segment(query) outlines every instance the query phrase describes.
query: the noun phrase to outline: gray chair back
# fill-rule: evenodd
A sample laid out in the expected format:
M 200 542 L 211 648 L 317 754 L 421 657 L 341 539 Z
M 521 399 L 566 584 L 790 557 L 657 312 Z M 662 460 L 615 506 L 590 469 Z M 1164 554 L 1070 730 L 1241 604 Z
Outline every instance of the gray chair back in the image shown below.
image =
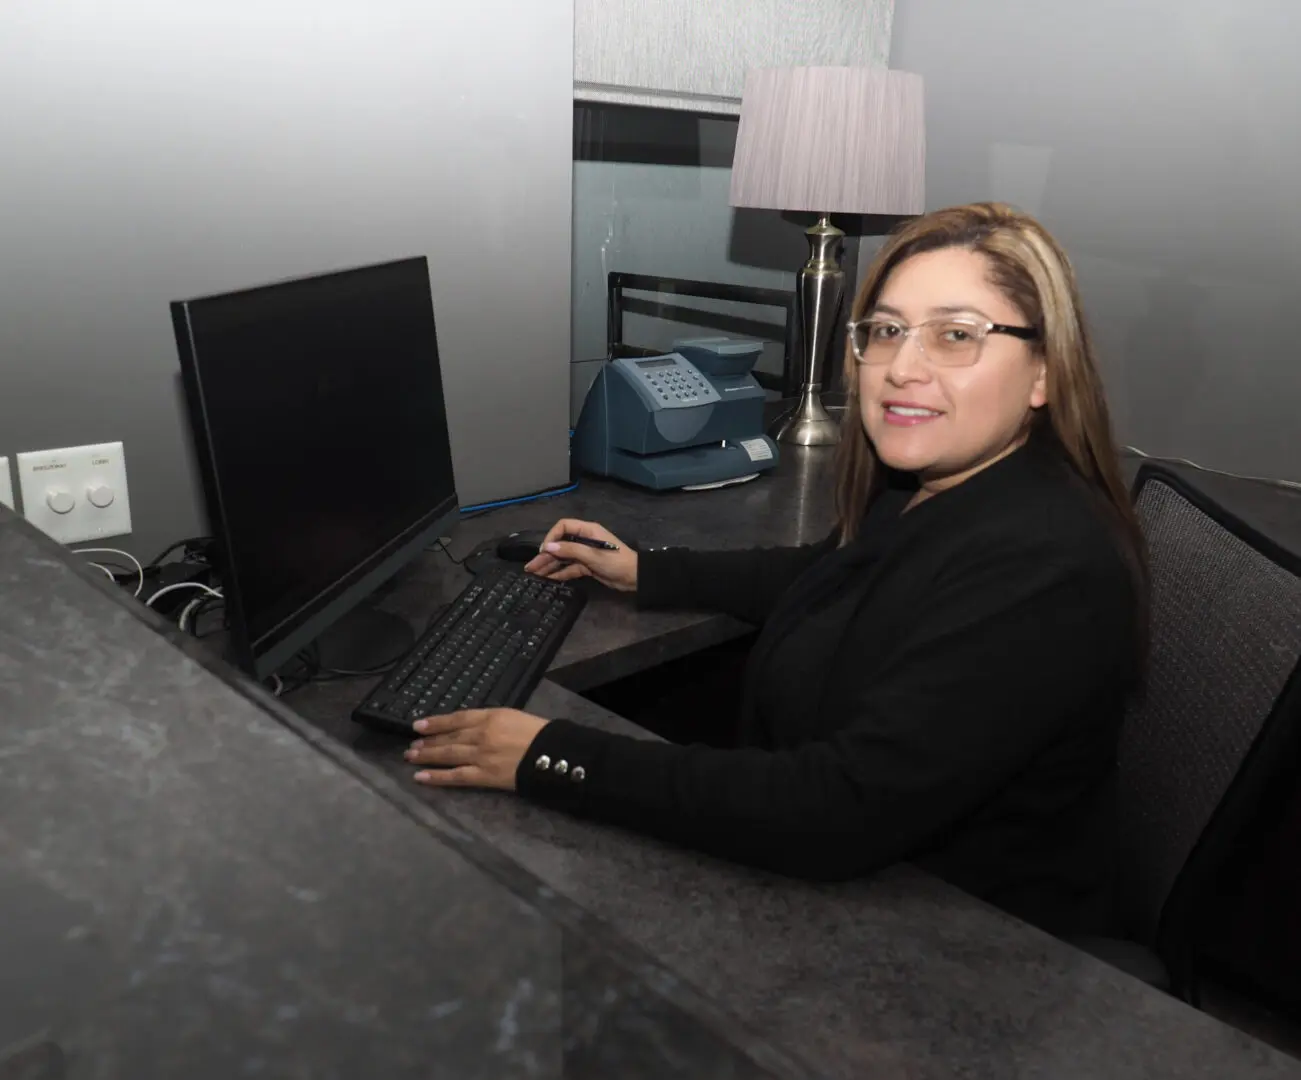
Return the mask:
M 1122 730 L 1118 759 L 1122 896 L 1132 936 L 1156 949 L 1177 983 L 1190 979 L 1197 925 L 1209 900 L 1214 878 L 1301 731 L 1301 562 L 1227 513 L 1177 473 L 1157 464 L 1144 464 L 1134 484 L 1135 504 L 1148 543 L 1151 573 L 1151 650 L 1145 694 L 1133 703 Z

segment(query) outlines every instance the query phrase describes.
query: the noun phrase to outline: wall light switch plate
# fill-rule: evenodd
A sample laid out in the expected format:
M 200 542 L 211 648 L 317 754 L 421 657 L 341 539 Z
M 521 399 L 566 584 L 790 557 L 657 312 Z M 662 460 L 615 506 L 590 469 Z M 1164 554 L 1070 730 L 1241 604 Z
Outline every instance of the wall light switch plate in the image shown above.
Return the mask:
M 22 453 L 17 456 L 20 487 L 25 517 L 33 524 L 61 543 L 69 544 L 125 535 L 132 531 L 123 444 L 119 442 L 54 450 Z
M 0 503 L 14 510 L 14 494 L 8 457 L 0 457 Z

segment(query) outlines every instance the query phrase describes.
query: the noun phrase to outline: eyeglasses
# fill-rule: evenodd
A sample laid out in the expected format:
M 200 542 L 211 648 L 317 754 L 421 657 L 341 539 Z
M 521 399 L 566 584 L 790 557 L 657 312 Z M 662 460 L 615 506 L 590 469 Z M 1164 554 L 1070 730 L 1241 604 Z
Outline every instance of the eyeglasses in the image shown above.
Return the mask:
M 1035 340 L 1039 335 L 1035 328 L 999 324 L 967 317 L 941 316 L 910 327 L 890 318 L 874 317 L 848 323 L 849 338 L 854 356 L 860 364 L 875 366 L 892 363 L 908 337 L 917 332 L 921 352 L 934 364 L 949 367 L 970 366 L 979 359 L 986 337 L 990 334 L 1004 334 L 1024 340 Z

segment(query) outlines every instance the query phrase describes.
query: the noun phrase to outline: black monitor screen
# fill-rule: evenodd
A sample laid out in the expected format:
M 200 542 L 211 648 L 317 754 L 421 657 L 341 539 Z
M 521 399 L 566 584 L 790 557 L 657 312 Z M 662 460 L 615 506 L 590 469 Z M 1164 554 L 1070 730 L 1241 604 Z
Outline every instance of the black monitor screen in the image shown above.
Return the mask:
M 211 512 L 223 550 L 228 600 L 235 603 L 249 651 L 255 654 L 293 630 L 325 600 L 389 555 L 434 517 L 455 509 L 455 492 L 427 266 L 423 257 L 174 304 L 173 313 Z

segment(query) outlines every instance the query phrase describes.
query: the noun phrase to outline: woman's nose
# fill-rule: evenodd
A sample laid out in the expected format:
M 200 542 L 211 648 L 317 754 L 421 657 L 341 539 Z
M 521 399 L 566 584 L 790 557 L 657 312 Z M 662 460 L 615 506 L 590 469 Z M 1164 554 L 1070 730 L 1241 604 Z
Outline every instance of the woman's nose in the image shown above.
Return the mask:
M 906 337 L 892 359 L 886 374 L 892 382 L 898 383 L 924 380 L 929 377 L 929 369 L 927 360 L 921 348 L 917 333 L 910 333 Z

